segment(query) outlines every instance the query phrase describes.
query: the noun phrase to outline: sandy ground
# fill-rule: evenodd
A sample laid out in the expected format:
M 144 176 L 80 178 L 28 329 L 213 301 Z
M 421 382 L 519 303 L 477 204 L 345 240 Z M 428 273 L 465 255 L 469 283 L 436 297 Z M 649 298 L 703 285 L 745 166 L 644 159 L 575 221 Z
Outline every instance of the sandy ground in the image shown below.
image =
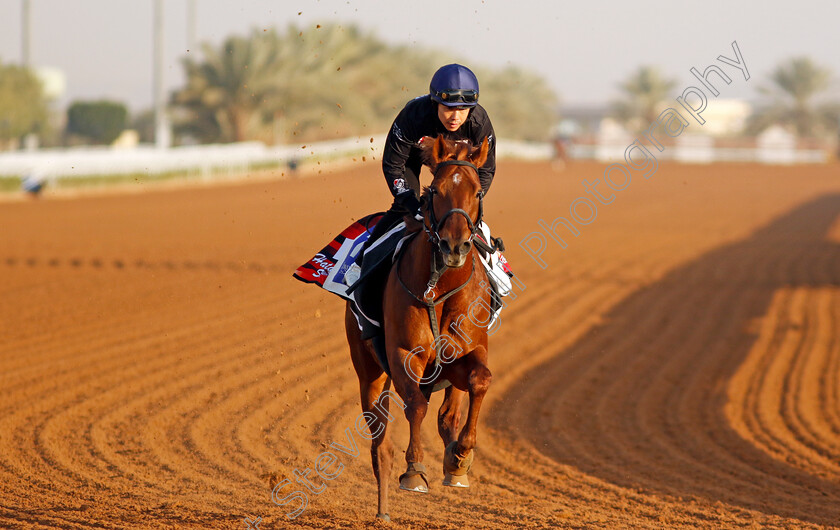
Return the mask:
M 262 518 L 258 528 L 840 528 L 840 172 L 838 166 L 662 165 L 651 179 L 636 178 L 563 250 L 549 238 L 544 270 L 516 243 L 560 215 L 584 192 L 580 180 L 599 178 L 604 165 L 579 162 L 556 174 L 546 164 L 502 162 L 485 206 L 487 221 L 508 242 L 507 256 L 527 289 L 502 313 L 502 325 L 489 344 L 493 381 L 482 415 L 470 490 L 442 487 L 441 446 L 433 417 L 442 397 L 435 394 L 423 432 L 432 489 L 425 497 L 397 490 L 408 426 L 400 415 L 391 426 L 398 452 L 392 482 L 391 525 L 375 521 L 375 486 L 366 443 L 355 434 L 359 457 L 341 454 L 343 472 L 292 521 L 271 500 L 270 482 L 311 466 L 332 441 L 343 441 L 359 412 L 358 388 L 343 333 L 343 305 L 337 297 L 291 279 L 291 272 L 354 219 L 387 206 L 389 200 L 375 161 L 302 179 L 127 194 L 0 203 L 0 528 L 248 528 L 243 518 Z

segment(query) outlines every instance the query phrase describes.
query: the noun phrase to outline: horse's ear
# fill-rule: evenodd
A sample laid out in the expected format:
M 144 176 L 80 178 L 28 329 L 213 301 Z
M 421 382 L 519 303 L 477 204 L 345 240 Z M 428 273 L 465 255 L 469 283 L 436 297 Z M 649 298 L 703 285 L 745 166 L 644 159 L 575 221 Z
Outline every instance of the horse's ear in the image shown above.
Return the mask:
M 432 155 L 435 166 L 442 160 L 446 151 L 446 146 L 445 141 L 443 135 L 439 135 L 435 140 L 432 149 Z
M 472 152 L 469 157 L 470 162 L 477 167 L 482 167 L 486 161 L 488 156 L 489 150 L 489 138 L 485 137 L 480 147 L 479 147 Z
M 436 138 L 425 136 L 420 140 L 420 147 L 422 154 L 423 163 L 432 168 L 433 168 L 440 162 L 444 148 L 442 137 L 441 135 Z

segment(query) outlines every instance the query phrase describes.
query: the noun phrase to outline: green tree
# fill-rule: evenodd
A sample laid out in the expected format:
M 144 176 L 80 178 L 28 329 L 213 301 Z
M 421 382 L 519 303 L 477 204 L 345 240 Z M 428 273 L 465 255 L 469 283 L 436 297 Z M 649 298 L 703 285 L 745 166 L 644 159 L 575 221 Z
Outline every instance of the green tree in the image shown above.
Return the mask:
M 655 67 L 649 66 L 641 66 L 618 86 L 623 93 L 623 98 L 612 103 L 612 115 L 632 130 L 640 130 L 648 127 L 658 117 L 662 103 L 669 97 L 671 91 L 677 83 L 673 80 L 665 78 L 661 72 Z
M 399 110 L 411 99 L 428 91 L 429 78 L 440 65 L 453 62 L 453 58 L 437 51 L 389 45 L 353 26 L 323 24 L 303 30 L 291 24 L 282 34 L 272 30 L 254 30 L 248 38 L 230 36 L 219 50 L 205 44 L 203 60 L 186 59 L 187 84 L 173 94 L 172 102 L 176 108 L 176 133 L 191 135 L 204 142 L 255 140 L 283 143 L 377 133 L 387 130 Z M 540 78 L 516 68 L 502 74 L 488 73 L 480 75 L 482 86 L 481 102 L 494 108 L 493 123 L 503 134 L 521 137 L 547 135 L 556 99 Z M 510 92 L 516 95 L 516 105 L 510 103 Z
M 184 60 L 187 77 L 187 86 L 173 94 L 173 103 L 185 111 L 187 118 L 175 120 L 179 131 L 193 134 L 205 141 L 218 141 L 222 142 L 241 141 L 249 138 L 255 120 L 270 112 L 279 80 L 277 55 L 280 51 L 276 32 L 261 33 L 255 30 L 251 38 L 229 37 L 218 51 L 207 44 L 203 46 L 204 62 L 198 62 L 190 58 Z
M 200 62 L 190 59 L 184 61 L 188 84 L 173 95 L 172 102 L 186 114 L 179 121 L 179 131 L 193 135 L 204 141 L 230 142 L 257 139 L 287 141 L 296 136 L 300 139 L 346 134 L 364 123 L 374 124 L 378 117 L 375 109 L 392 101 L 393 97 L 382 99 L 383 87 L 398 83 L 386 72 L 398 65 L 383 56 L 389 51 L 385 44 L 353 27 L 326 25 L 302 30 L 292 24 L 282 34 L 272 30 L 254 30 L 248 38 L 234 36 L 227 39 L 219 50 L 207 45 L 203 46 L 204 60 Z
M 548 139 L 557 116 L 558 99 L 545 80 L 536 74 L 516 67 L 509 67 L 499 71 L 482 71 L 477 73 L 480 83 L 480 94 L 479 101 L 491 118 L 497 135 L 504 138 L 514 138 L 533 141 L 543 141 Z
M 68 134 L 80 136 L 98 144 L 111 144 L 122 132 L 127 127 L 128 113 L 126 106 L 120 103 L 102 100 L 94 102 L 75 102 L 68 108 L 68 117 L 66 130 Z
M 764 104 L 753 115 L 747 123 L 748 132 L 755 134 L 775 123 L 793 128 L 800 137 L 818 137 L 838 129 L 838 103 L 816 104 L 815 99 L 828 88 L 832 75 L 829 69 L 822 67 L 806 57 L 797 57 L 778 65 L 769 77 L 771 86 L 764 86 L 759 89 L 766 99 Z
M 41 83 L 31 70 L 13 65 L 0 65 L 0 145 L 8 146 L 13 142 L 30 133 L 40 133 L 47 127 L 48 113 L 48 107 Z

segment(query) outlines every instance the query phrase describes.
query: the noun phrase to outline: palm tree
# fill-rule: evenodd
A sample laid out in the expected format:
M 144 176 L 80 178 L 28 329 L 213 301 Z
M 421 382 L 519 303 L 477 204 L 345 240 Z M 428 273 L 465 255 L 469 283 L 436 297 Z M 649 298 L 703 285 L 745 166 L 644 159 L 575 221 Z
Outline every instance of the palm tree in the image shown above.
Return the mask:
M 663 101 L 670 97 L 670 92 L 676 84 L 674 80 L 665 78 L 655 66 L 641 66 L 624 81 L 619 86 L 624 94 L 624 98 L 613 103 L 613 116 L 633 130 L 640 130 L 647 127 L 657 119 Z
M 324 124 L 346 129 L 348 123 L 377 122 L 378 113 L 371 111 L 395 100 L 384 96 L 400 85 L 396 74 L 405 69 L 395 59 L 394 53 L 382 42 L 352 26 L 326 25 L 302 30 L 291 24 L 282 35 L 273 30 L 254 30 L 249 38 L 229 37 L 219 50 L 204 44 L 202 63 L 186 58 L 187 85 L 173 95 L 173 103 L 184 112 L 185 130 L 207 141 L 239 141 L 270 136 L 275 132 L 274 121 L 280 120 L 287 125 L 283 140 L 296 136 L 301 140 L 314 135 L 329 136 Z
M 776 67 L 769 77 L 773 86 L 760 88 L 760 92 L 771 100 L 750 118 L 747 127 L 749 132 L 756 133 L 773 124 L 779 124 L 791 127 L 802 137 L 818 136 L 837 128 L 836 104 L 815 105 L 814 98 L 829 87 L 831 72 L 806 57 L 797 57 L 789 60 Z
M 204 61 L 200 63 L 188 58 L 184 60 L 187 76 L 187 85 L 173 95 L 173 103 L 188 113 L 189 131 L 206 140 L 228 142 L 250 139 L 268 99 L 273 98 L 277 90 L 278 66 L 276 59 L 279 51 L 277 35 L 273 32 L 260 33 L 255 30 L 251 38 L 229 37 L 218 50 L 208 45 L 203 46 Z

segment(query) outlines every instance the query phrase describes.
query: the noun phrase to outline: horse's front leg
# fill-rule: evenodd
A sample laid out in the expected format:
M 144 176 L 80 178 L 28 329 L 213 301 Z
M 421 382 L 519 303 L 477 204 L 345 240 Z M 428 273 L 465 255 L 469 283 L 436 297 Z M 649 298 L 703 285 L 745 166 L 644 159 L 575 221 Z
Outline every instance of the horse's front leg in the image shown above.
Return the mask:
M 408 350 L 398 349 L 398 358 L 404 359 L 407 366 L 405 371 L 398 369 L 393 370 L 393 382 L 396 389 L 405 401 L 405 415 L 409 423 L 410 440 L 405 456 L 407 467 L 406 472 L 400 476 L 400 489 L 423 493 L 428 493 L 428 480 L 425 467 L 422 463 L 424 456 L 421 439 L 421 426 L 428 409 L 428 403 L 420 388 L 419 381 L 410 374 L 423 374 L 425 361 L 424 356 L 413 356 Z
M 470 398 L 467 418 L 457 442 L 452 442 L 447 446 L 444 456 L 445 485 L 460 487 L 469 487 L 467 474 L 472 464 L 476 442 L 476 435 L 478 418 L 481 405 L 491 382 L 492 376 L 487 364 L 487 352 L 486 347 L 480 346 L 461 359 L 457 362 L 457 366 L 453 366 L 452 381 L 454 385 L 467 389 Z

